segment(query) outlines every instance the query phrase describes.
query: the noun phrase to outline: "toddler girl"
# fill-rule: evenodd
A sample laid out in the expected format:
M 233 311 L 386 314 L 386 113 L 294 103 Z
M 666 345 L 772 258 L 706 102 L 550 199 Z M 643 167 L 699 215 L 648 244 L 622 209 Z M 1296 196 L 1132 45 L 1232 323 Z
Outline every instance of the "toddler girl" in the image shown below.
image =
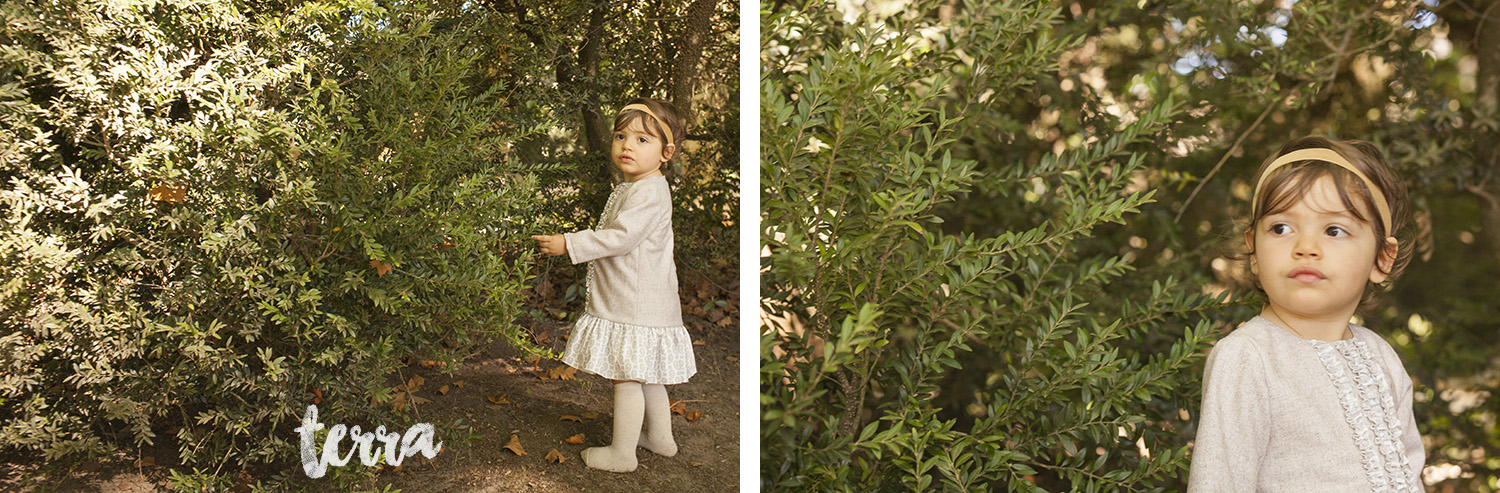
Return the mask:
M 1359 141 L 1334 141 L 1320 137 L 1306 137 L 1286 144 L 1260 167 L 1252 201 L 1252 217 L 1245 234 L 1251 269 L 1266 300 L 1261 314 L 1237 328 L 1213 348 L 1206 362 L 1202 407 L 1189 476 L 1189 491 L 1420 491 L 1424 452 L 1412 410 L 1413 385 L 1396 353 L 1379 335 L 1350 321 L 1358 308 L 1370 308 L 1375 288 L 1396 278 L 1409 258 L 1394 235 L 1408 221 L 1409 207 L 1405 186 L 1373 145 Z
M 585 449 L 581 456 L 588 467 L 626 473 L 637 469 L 636 446 L 670 458 L 678 451 L 671 432 L 669 402 L 664 385 L 684 383 L 696 372 L 689 336 L 682 322 L 673 253 L 670 190 L 660 169 L 676 152 L 684 134 L 684 123 L 670 102 L 636 98 L 621 109 L 615 120 L 611 158 L 625 179 L 612 192 L 595 228 L 561 235 L 533 236 L 544 255 L 568 255 L 573 263 L 588 262 L 586 308 L 575 324 L 561 360 L 574 367 L 614 381 L 614 416 L 613 441 L 609 446 Z

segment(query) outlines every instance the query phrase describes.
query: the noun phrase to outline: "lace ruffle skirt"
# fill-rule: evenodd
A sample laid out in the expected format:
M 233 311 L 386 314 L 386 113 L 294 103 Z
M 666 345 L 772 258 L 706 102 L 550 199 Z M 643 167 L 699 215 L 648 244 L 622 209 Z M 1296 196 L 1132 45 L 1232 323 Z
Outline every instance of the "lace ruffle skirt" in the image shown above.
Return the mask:
M 614 380 L 633 380 L 648 384 L 684 384 L 696 371 L 690 336 L 684 326 L 666 327 L 647 327 L 614 322 L 583 313 L 575 324 L 562 357 L 563 362 L 580 370 Z

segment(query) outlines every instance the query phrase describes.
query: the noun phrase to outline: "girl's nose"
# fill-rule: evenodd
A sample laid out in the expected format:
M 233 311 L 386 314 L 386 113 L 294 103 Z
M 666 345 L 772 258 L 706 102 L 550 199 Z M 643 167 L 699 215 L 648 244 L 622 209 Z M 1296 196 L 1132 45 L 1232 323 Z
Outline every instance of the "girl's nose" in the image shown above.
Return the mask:
M 1310 235 L 1299 235 L 1294 245 L 1293 255 L 1298 258 L 1307 257 L 1320 258 L 1320 249 L 1315 238 Z

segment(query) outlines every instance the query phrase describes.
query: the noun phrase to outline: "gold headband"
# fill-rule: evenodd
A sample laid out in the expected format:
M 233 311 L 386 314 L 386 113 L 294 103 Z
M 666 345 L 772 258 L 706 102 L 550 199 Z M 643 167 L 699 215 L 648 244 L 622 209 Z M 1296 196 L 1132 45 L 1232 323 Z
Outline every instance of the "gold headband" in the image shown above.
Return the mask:
M 1394 233 L 1391 229 L 1391 220 L 1389 208 L 1382 193 L 1367 176 L 1350 163 L 1341 155 L 1331 149 L 1323 148 L 1309 148 L 1291 152 L 1278 158 L 1269 165 L 1261 175 L 1257 183 L 1252 196 L 1252 214 L 1256 214 L 1259 191 L 1265 180 L 1278 168 L 1294 162 L 1311 160 L 1327 162 L 1349 170 L 1364 182 L 1378 211 L 1382 223 L 1388 236 Z
M 665 142 L 664 147 L 668 145 L 675 145 L 671 128 L 645 104 L 631 104 L 621 108 L 620 112 L 622 113 L 628 110 L 637 110 L 645 113 L 653 118 L 662 130 L 665 135 Z

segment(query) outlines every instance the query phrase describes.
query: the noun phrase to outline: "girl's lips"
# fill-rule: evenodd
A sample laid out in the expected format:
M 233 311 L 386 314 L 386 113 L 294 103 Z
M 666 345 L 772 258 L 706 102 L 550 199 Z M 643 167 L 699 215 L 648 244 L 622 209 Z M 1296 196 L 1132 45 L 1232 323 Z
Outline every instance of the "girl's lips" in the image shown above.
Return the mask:
M 1324 275 L 1316 268 L 1309 266 L 1302 266 L 1294 269 L 1287 276 L 1305 283 L 1311 283 L 1325 279 Z

